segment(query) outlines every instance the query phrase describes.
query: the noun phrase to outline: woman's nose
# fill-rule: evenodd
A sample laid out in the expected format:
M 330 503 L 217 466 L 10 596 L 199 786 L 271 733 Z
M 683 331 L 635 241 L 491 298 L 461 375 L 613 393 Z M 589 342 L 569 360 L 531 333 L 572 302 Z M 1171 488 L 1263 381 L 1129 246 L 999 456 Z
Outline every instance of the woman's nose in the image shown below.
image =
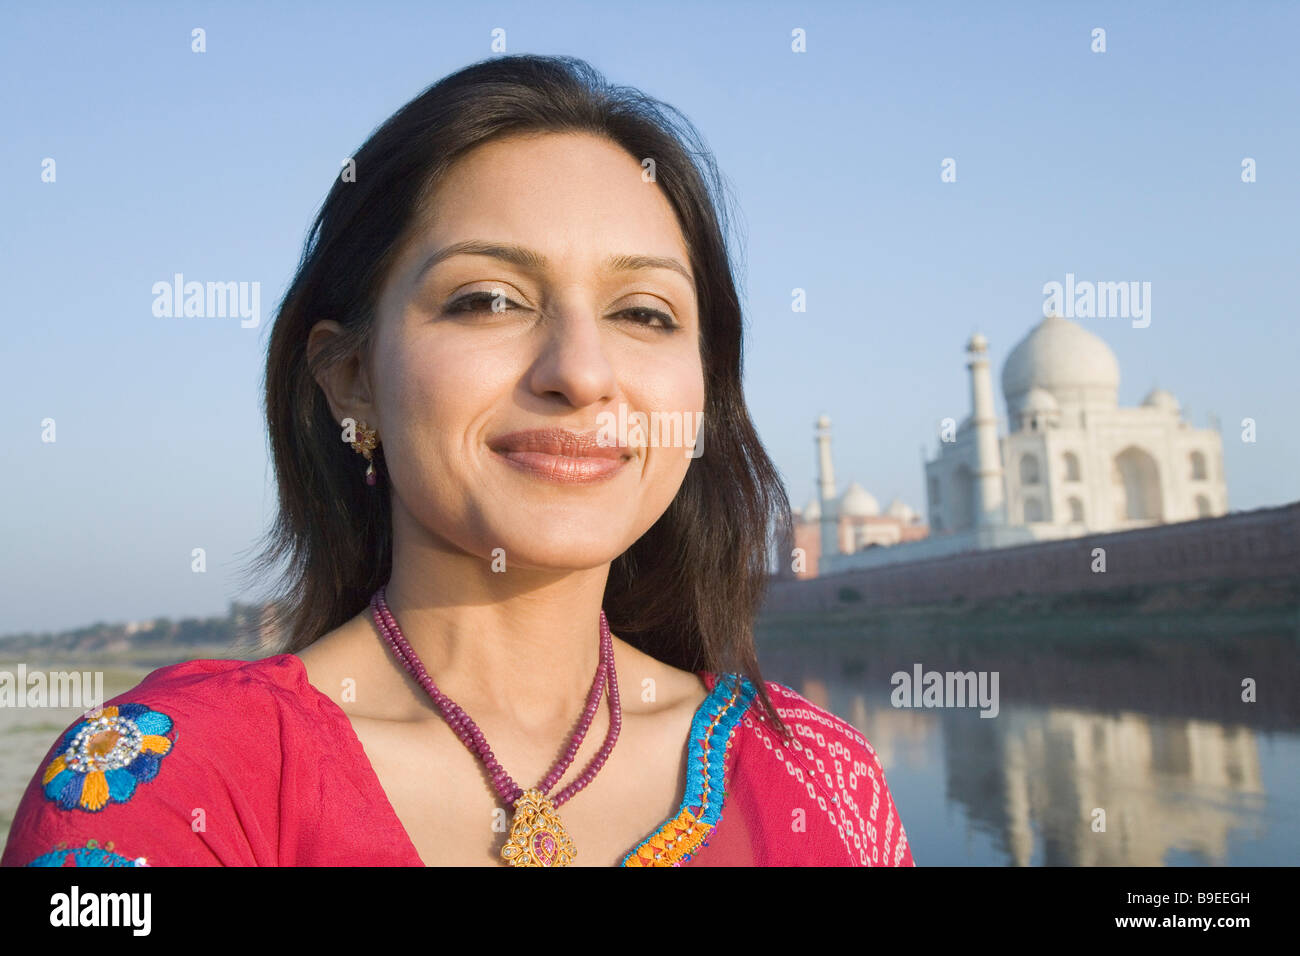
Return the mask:
M 601 318 L 591 306 L 575 303 L 555 307 L 544 315 L 544 330 L 540 336 L 539 353 L 530 373 L 532 391 L 538 394 L 560 394 L 573 406 L 579 408 L 610 400 L 617 390 L 617 376 L 607 353 L 608 342 L 603 330 Z

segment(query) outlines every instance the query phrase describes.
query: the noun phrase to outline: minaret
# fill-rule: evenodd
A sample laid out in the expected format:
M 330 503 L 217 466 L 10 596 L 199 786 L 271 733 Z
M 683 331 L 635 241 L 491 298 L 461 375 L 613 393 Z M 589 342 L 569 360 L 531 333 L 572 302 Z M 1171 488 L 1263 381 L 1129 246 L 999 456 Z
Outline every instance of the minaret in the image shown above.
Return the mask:
M 967 344 L 968 364 L 971 380 L 972 425 L 976 450 L 976 465 L 974 475 L 974 524 L 978 528 L 1005 524 L 1003 476 L 993 389 L 987 351 L 987 339 L 977 331 Z
M 838 505 L 830 445 L 830 428 L 831 422 L 828 416 L 821 414 L 816 423 L 815 443 L 818 450 L 818 476 L 821 513 L 820 525 L 821 539 L 821 553 L 823 555 L 839 555 Z

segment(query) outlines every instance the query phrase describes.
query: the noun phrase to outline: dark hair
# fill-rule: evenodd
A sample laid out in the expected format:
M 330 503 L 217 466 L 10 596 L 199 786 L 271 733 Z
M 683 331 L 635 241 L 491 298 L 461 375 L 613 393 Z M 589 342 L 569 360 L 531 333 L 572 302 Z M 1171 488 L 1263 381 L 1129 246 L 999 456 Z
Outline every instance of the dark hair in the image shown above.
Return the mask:
M 286 560 L 266 622 L 283 653 L 298 651 L 361 612 L 392 571 L 391 505 L 380 446 L 373 456 L 381 481 L 367 487 L 357 455 L 345 442 L 314 372 L 354 353 L 368 354 L 379 290 L 408 233 L 429 213 L 428 197 L 452 164 L 473 148 L 510 134 L 585 131 L 608 138 L 638 160 L 653 158 L 655 179 L 676 212 L 697 282 L 708 452 L 692 461 L 677 495 L 657 522 L 612 563 L 603 600 L 612 631 L 655 659 L 690 671 L 741 672 L 754 683 L 762 710 L 782 737 L 788 736 L 759 671 L 753 629 L 768 583 L 768 553 L 773 542 L 791 540 L 790 501 L 747 413 L 742 390 L 742 316 L 728 251 L 725 186 L 697 130 L 678 110 L 630 87 L 612 86 L 589 63 L 573 57 L 522 55 L 487 59 L 449 75 L 406 104 L 373 133 L 355 155 L 356 181 L 336 180 L 317 215 L 271 331 L 265 380 L 265 407 L 279 496 L 279 512 L 250 574 L 259 576 Z M 332 318 L 346 329 L 308 365 L 308 330 L 322 318 Z

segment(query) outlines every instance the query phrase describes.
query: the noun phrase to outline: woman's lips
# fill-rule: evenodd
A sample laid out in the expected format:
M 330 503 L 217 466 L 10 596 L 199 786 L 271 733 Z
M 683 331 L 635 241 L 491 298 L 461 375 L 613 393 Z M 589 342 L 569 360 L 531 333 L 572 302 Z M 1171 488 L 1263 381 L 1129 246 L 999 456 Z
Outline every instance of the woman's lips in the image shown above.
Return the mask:
M 511 465 L 538 478 L 563 483 L 577 483 L 604 480 L 619 471 L 626 463 L 626 459 L 592 458 L 573 458 L 536 452 L 506 452 L 497 454 Z
M 537 478 L 558 483 L 583 483 L 605 480 L 620 471 L 632 456 L 632 450 L 626 446 L 600 445 L 596 432 L 578 433 L 563 429 L 545 429 L 511 433 L 488 442 L 491 450 L 513 467 Z

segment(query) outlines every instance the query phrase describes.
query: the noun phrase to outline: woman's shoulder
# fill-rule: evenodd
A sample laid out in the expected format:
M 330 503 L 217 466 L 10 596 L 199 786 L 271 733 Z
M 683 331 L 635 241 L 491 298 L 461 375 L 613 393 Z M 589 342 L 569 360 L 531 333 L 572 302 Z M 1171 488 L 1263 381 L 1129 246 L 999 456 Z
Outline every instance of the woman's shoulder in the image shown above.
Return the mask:
M 195 743 L 216 744 L 223 740 L 248 739 L 245 735 L 268 729 L 272 723 L 283 723 L 300 715 L 311 717 L 320 705 L 298 659 L 290 653 L 255 660 L 204 658 L 167 665 L 151 671 L 134 687 L 104 702 L 101 708 L 85 712 L 64 734 L 56 744 L 56 750 L 66 749 L 75 730 L 87 725 L 88 718 L 110 714 L 130 721 L 147 712 L 159 715 L 151 721 L 168 725 L 171 736 L 188 738 L 192 754 L 212 753 L 211 748 L 197 749 Z
M 875 752 L 867 738 L 851 724 L 810 700 L 786 684 L 765 679 L 763 685 L 774 708 L 792 735 L 791 742 L 828 750 L 828 755 L 879 762 Z M 745 708 L 745 724 L 754 723 L 770 728 L 776 741 L 775 729 L 760 711 L 756 686 L 749 678 L 737 673 L 700 672 L 700 676 L 717 700 L 734 696 Z
M 733 784 L 763 793 L 762 810 L 771 814 L 772 833 L 788 827 L 790 808 L 811 799 L 842 842 L 845 851 L 860 864 L 912 865 L 911 852 L 876 749 L 855 726 L 781 682 L 765 680 L 762 686 L 789 734 L 782 736 L 758 705 L 757 685 L 740 674 L 700 674 L 713 691 L 715 703 L 733 696 L 744 704 L 739 718 L 719 706 L 716 712 L 729 714 L 740 737 L 727 748 L 734 756 Z
M 826 740 L 839 742 L 859 755 L 876 759 L 875 751 L 865 736 L 850 723 L 823 707 L 815 703 L 786 684 L 774 681 L 765 681 L 769 696 L 782 719 L 796 737 L 821 747 L 827 746 Z
M 866 736 L 851 723 L 826 708 L 815 703 L 786 684 L 766 680 L 765 685 L 774 707 L 789 732 L 786 744 L 791 750 L 814 764 L 825 781 L 841 787 L 841 767 L 854 779 L 864 776 L 883 786 L 884 772 L 878 753 Z
M 279 695 L 301 693 L 306 689 L 305 675 L 295 655 L 284 653 L 253 660 L 214 658 L 195 659 L 160 667 L 147 674 L 137 685 L 114 700 L 165 695 L 178 699 L 211 700 L 213 692 L 219 689 L 224 692 L 263 694 L 270 692 Z
M 56 742 L 46 761 L 65 755 L 69 761 L 79 761 L 79 770 L 100 769 L 92 756 L 111 747 L 171 756 L 174 762 L 184 763 L 192 774 L 201 764 L 223 772 L 235 765 L 255 763 L 259 757 L 279 761 L 279 742 L 287 727 L 318 716 L 320 702 L 295 655 L 279 654 L 256 660 L 204 658 L 167 665 L 151 671 L 137 685 L 78 717 Z M 65 803 L 69 794 L 60 794 Z
M 53 741 L 23 795 L 14 818 L 2 864 L 21 865 L 37 859 L 65 859 L 70 852 L 75 865 L 122 865 L 88 861 L 117 856 L 101 853 L 105 839 L 163 849 L 163 858 L 193 863 L 238 860 L 242 837 L 229 824 L 234 820 L 255 825 L 258 814 L 273 815 L 285 756 L 281 741 L 318 706 L 296 657 L 285 654 L 257 660 L 200 659 L 161 667 L 149 673 L 136 686 L 82 714 Z M 209 819 L 225 828 L 215 835 L 207 829 Z M 311 735 L 293 734 L 295 741 L 311 740 Z

